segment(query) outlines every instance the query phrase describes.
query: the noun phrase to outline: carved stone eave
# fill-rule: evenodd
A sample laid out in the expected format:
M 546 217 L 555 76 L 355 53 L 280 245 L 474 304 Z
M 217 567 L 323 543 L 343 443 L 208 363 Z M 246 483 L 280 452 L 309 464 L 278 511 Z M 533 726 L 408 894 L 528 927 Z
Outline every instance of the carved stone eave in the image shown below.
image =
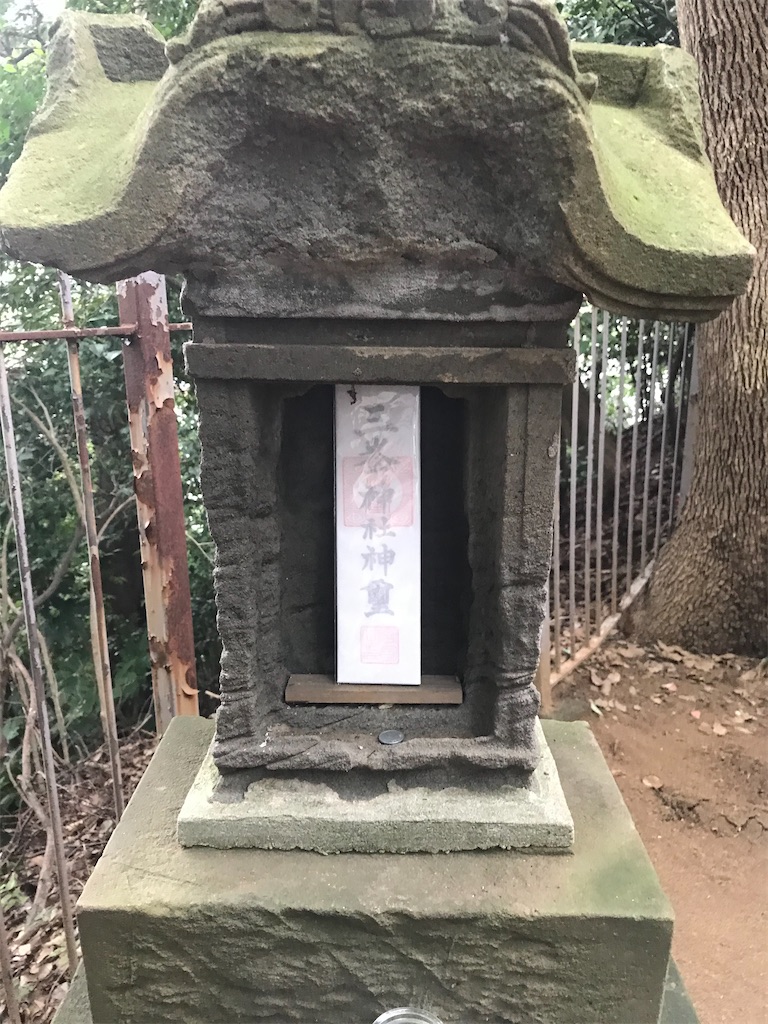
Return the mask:
M 12 256 L 55 266 L 86 279 L 108 281 L 149 269 L 186 275 L 192 308 L 211 316 L 324 317 L 523 321 L 568 319 L 581 291 L 612 311 L 693 320 L 712 318 L 744 289 L 754 254 L 724 211 L 701 142 L 694 67 L 686 54 L 669 48 L 573 47 L 579 69 L 598 75 L 594 98 L 539 0 L 511 3 L 503 28 L 473 27 L 460 0 L 441 0 L 427 25 L 392 40 L 375 31 L 247 31 L 262 6 L 246 3 L 243 26 L 202 11 L 188 39 L 169 48 L 177 64 L 168 66 L 159 36 L 139 17 L 64 13 L 52 42 L 46 103 L 0 196 L 0 244 Z

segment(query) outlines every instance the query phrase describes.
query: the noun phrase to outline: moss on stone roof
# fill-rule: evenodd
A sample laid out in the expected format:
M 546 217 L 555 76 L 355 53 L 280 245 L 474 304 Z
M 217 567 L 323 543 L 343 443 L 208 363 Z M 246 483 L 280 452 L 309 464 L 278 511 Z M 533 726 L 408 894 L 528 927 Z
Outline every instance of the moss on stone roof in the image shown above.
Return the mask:
M 313 32 L 247 32 L 216 37 L 167 67 L 158 35 L 141 18 L 64 13 L 49 58 L 49 95 L 0 197 L 0 239 L 8 253 L 104 281 L 149 268 L 208 276 L 251 267 L 251 273 L 312 266 L 313 281 L 347 263 L 381 268 L 399 252 L 418 252 L 438 266 L 479 244 L 512 267 L 519 261 L 551 280 L 585 291 L 611 309 L 695 318 L 714 315 L 745 286 L 753 254 L 719 202 L 712 173 L 702 149 L 694 66 L 686 55 L 670 48 L 573 47 L 579 71 L 598 75 L 597 92 L 590 104 L 587 85 L 562 61 L 528 48 L 448 43 L 418 36 L 381 42 L 366 36 Z M 299 145 L 304 153 L 298 163 L 290 148 Z

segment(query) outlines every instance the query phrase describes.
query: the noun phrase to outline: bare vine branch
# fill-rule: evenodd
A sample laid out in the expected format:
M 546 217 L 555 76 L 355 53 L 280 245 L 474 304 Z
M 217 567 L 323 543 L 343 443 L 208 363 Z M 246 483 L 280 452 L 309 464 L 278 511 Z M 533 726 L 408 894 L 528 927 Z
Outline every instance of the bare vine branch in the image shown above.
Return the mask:
M 108 528 L 115 519 L 127 508 L 133 504 L 135 500 L 134 496 L 130 496 L 110 511 L 108 513 L 104 521 L 98 531 L 97 538 L 99 542 L 102 540 Z
M 13 402 L 38 429 L 45 437 L 57 455 L 74 500 L 79 519 L 84 522 L 85 514 L 81 490 L 70 458 L 57 436 L 47 409 L 41 399 L 35 394 L 36 401 L 42 405 L 48 422 L 44 422 L 32 409 L 19 399 L 13 398 Z
M 38 608 L 46 602 L 56 593 L 68 572 L 75 554 L 84 536 L 84 528 L 81 520 L 76 525 L 69 545 L 59 562 L 46 589 L 34 598 L 34 608 Z M 24 621 L 23 611 L 17 611 L 14 605 L 16 616 L 3 635 L 2 642 L 3 646 L 7 648 L 14 640 Z

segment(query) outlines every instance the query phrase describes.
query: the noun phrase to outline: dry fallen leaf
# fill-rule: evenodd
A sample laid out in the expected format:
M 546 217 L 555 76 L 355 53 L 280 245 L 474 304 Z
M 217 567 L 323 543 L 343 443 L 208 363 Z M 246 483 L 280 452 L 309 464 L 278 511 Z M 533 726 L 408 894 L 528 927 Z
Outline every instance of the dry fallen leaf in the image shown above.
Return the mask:
M 654 775 L 643 777 L 642 781 L 643 785 L 650 789 L 657 790 L 662 789 L 662 783 L 658 776 Z
M 642 648 L 636 645 L 628 644 L 621 649 L 623 656 L 628 659 L 635 659 L 645 657 L 647 652 Z
M 678 663 L 682 662 L 687 652 L 682 651 L 682 649 L 669 645 L 664 644 L 663 642 L 659 641 L 657 646 L 663 658 L 666 660 Z
M 683 657 L 683 664 L 688 668 L 704 673 L 711 672 L 715 667 L 715 662 L 711 658 L 699 656 L 686 652 Z

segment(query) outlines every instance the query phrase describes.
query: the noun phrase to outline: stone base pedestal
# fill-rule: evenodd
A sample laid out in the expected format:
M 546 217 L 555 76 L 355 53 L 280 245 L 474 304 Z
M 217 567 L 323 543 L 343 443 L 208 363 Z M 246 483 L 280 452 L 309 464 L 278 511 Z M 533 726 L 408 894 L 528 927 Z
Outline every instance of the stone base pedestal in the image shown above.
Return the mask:
M 701 1024 L 674 961 L 670 960 L 664 990 L 661 1013 L 658 1024 Z M 69 991 L 54 1018 L 53 1024 L 94 1024 L 90 1009 L 85 975 L 82 966 L 78 971 Z M 163 1019 L 153 1022 L 153 1024 L 164 1024 Z
M 446 1024 L 655 1024 L 660 1020 L 672 932 L 672 912 L 613 780 L 586 725 L 579 723 L 543 723 L 575 824 L 574 852 L 555 856 L 502 850 L 445 854 L 347 854 L 182 848 L 175 835 L 179 810 L 210 743 L 213 726 L 208 720 L 175 719 L 79 901 L 79 917 L 91 1013 L 94 1024 L 182 1023 L 187 1024 L 371 1024 L 380 1013 L 395 1006 L 412 1005 L 428 1009 Z
M 328 854 L 344 852 L 387 853 L 433 853 L 500 848 L 566 852 L 573 843 L 573 824 L 554 760 L 540 723 L 535 723 L 542 758 L 533 774 L 512 769 L 480 772 L 468 769 L 423 769 L 418 772 L 301 772 L 279 773 L 266 769 L 244 771 L 222 778 L 209 751 L 184 802 L 178 821 L 178 839 L 186 847 L 204 846 L 220 849 L 247 848 L 313 851 Z

